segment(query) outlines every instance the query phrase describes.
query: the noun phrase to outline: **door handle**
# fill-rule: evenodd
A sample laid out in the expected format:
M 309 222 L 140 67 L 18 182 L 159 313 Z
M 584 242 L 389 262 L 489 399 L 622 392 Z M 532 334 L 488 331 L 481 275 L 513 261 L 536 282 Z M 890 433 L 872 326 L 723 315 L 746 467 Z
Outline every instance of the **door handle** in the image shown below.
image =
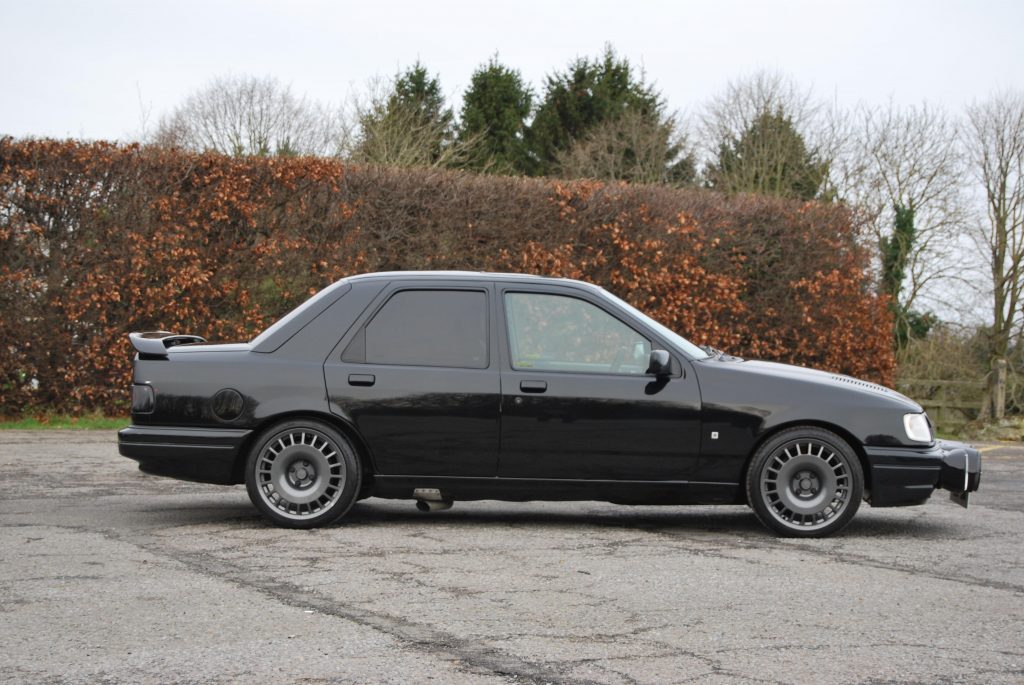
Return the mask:
M 373 386 L 375 382 L 375 376 L 372 374 L 349 374 L 348 379 L 349 385 L 354 386 Z
M 546 381 L 535 381 L 525 380 L 520 382 L 520 391 L 527 393 L 543 393 L 547 390 L 547 385 Z

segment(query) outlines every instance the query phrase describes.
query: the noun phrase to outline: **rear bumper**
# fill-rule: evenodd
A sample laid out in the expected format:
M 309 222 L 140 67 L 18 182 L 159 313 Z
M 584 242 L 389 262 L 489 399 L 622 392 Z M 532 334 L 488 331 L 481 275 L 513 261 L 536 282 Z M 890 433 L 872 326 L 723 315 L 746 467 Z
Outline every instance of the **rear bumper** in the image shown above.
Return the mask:
M 893 447 L 866 447 L 865 451 L 870 470 L 871 493 L 869 502 L 874 506 L 906 506 L 924 503 L 938 487 L 950 491 L 952 499 L 965 506 L 968 495 L 979 488 L 981 473 L 981 456 L 979 451 L 962 443 L 937 441 L 934 447 L 925 450 Z
M 180 428 L 175 427 L 133 425 L 118 432 L 118 447 L 121 455 L 138 461 L 140 470 L 149 474 L 214 484 L 233 484 L 240 482 L 235 475 L 235 464 L 247 439 L 253 431 L 241 429 Z

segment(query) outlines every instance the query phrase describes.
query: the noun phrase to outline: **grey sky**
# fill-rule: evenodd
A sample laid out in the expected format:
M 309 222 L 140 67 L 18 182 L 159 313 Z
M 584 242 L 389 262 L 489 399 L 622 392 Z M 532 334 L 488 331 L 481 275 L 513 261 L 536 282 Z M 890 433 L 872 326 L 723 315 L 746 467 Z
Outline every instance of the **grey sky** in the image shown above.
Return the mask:
M 844 105 L 881 102 L 892 96 L 899 104 L 933 101 L 953 110 L 996 89 L 1024 84 L 1024 50 L 1019 39 L 1024 22 L 1024 1 L 832 2 L 799 0 L 667 2 L 464 2 L 264 2 L 260 1 L 88 2 L 0 0 L 0 135 L 126 139 L 140 131 L 143 108 L 151 109 L 150 124 L 217 74 L 271 75 L 311 98 L 336 104 L 375 75 L 389 76 L 418 59 L 441 78 L 444 90 L 457 100 L 475 68 L 496 52 L 540 91 L 544 76 L 578 56 L 598 55 L 606 41 L 647 72 L 675 109 L 693 110 L 731 79 L 762 68 L 778 70 Z

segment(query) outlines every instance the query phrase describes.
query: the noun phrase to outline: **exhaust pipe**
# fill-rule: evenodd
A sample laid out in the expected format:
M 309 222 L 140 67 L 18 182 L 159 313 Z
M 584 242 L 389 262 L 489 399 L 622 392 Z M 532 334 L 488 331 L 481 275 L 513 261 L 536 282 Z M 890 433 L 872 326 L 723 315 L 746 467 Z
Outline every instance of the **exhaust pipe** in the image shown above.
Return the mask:
M 422 512 L 428 512 L 444 510 L 453 507 L 453 501 L 435 501 L 417 500 L 416 505 L 417 509 Z
M 419 511 L 424 512 L 428 512 L 444 510 L 451 508 L 453 504 L 452 500 L 443 498 L 439 490 L 432 488 L 418 488 L 413 490 L 413 495 L 416 500 L 416 506 Z

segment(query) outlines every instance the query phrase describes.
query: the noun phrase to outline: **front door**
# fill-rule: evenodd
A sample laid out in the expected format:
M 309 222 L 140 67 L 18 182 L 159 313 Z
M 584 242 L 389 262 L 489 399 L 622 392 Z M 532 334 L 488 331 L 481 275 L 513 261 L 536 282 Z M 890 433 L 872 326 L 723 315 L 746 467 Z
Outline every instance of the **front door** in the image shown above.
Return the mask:
M 584 293 L 505 287 L 501 292 L 505 339 L 501 376 L 502 396 L 501 449 L 498 472 L 501 477 L 648 481 L 661 480 L 684 481 L 696 466 L 700 451 L 700 397 L 695 374 L 682 372 L 689 364 L 673 351 L 677 376 L 659 380 L 646 373 L 651 347 L 666 349 L 664 344 L 637 322 L 628 322 L 608 304 Z

